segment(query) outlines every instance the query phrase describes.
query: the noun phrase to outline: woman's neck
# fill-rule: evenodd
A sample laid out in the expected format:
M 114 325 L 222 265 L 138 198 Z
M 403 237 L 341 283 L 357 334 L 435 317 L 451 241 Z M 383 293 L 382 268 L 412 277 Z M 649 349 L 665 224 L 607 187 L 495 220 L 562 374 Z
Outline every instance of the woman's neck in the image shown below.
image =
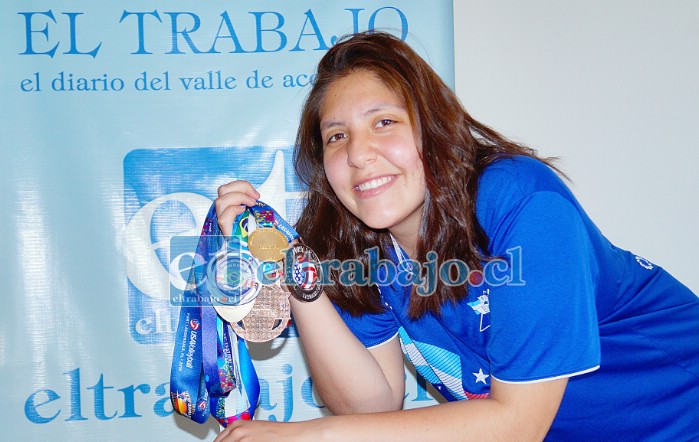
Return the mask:
M 411 235 L 402 235 L 398 232 L 390 231 L 390 233 L 395 240 L 398 244 L 407 254 L 410 259 L 415 259 L 416 255 L 417 245 L 417 234 Z
M 424 210 L 424 203 L 423 206 L 405 220 L 393 226 L 388 228 L 389 232 L 407 254 L 410 259 L 415 259 L 417 255 L 417 246 L 422 217 L 422 210 Z

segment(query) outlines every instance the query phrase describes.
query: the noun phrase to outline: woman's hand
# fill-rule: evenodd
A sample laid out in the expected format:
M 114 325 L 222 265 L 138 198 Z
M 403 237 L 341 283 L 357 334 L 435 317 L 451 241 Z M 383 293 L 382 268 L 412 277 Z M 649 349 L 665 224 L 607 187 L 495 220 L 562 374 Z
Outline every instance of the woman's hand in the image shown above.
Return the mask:
M 214 442 L 255 441 L 271 442 L 278 441 L 288 442 L 299 441 L 314 441 L 319 440 L 319 437 L 314 437 L 310 431 L 314 421 L 298 422 L 280 422 L 239 420 L 232 423 L 217 436 Z
M 285 442 L 330 440 L 336 442 L 353 441 L 383 441 L 390 440 L 405 441 L 446 440 L 508 440 L 539 441 L 544 439 L 557 412 L 568 381 L 567 377 L 553 380 L 525 384 L 509 384 L 492 379 L 490 398 L 457 401 L 405 410 L 381 412 L 354 413 L 324 417 L 307 421 L 286 423 L 259 421 L 236 421 L 219 434 L 214 442 L 251 441 L 274 441 L 281 440 Z
M 221 186 L 218 189 L 218 197 L 215 201 L 218 223 L 222 233 L 225 236 L 230 236 L 232 232 L 232 225 L 236 217 L 245 211 L 246 206 L 250 207 L 255 205 L 260 195 L 249 182 L 241 180 L 237 180 Z

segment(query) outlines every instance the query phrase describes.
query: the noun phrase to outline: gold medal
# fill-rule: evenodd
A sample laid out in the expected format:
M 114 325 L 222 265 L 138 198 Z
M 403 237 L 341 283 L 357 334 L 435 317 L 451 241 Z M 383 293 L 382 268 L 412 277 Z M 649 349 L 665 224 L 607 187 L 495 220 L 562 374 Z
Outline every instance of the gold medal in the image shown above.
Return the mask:
M 288 249 L 289 245 L 287 238 L 278 229 L 271 227 L 258 227 L 255 231 L 250 234 L 248 238 L 248 250 L 252 255 L 261 261 L 270 261 L 275 262 L 285 258 L 284 250 Z
M 255 300 L 252 310 L 241 321 L 230 324 L 235 333 L 246 341 L 255 342 L 267 342 L 279 336 L 289 323 L 290 317 L 290 305 L 287 293 L 281 288 L 279 283 L 264 286 Z

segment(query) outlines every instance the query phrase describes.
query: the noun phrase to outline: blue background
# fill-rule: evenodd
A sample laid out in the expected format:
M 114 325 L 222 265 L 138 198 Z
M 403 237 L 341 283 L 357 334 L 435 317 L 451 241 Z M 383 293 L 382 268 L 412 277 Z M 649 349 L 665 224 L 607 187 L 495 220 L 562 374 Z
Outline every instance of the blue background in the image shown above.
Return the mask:
M 168 304 L 170 281 L 164 249 L 173 235 L 196 234 L 218 186 L 239 177 L 258 184 L 264 200 L 293 220 L 298 213 L 301 190 L 290 168 L 290 150 L 294 140 L 300 105 L 308 89 L 294 83 L 307 80 L 332 38 L 367 26 L 390 28 L 399 36 L 407 29 L 406 40 L 433 65 L 448 84 L 454 85 L 452 1 L 421 2 L 417 1 L 237 1 L 126 1 L 115 3 L 35 0 L 0 4 L 0 24 L 3 30 L 0 76 L 0 159 L 0 267 L 4 284 L 0 314 L 0 392 L 5 400 L 0 425 L 7 440 L 212 440 L 219 427 L 212 419 L 202 427 L 172 414 L 167 386 L 177 308 Z M 257 418 L 276 420 L 308 419 L 325 413 L 313 391 L 295 336 L 250 348 L 261 378 L 262 396 Z M 201 77 L 205 86 L 210 76 L 234 77 L 235 89 L 184 89 L 182 79 Z M 434 402 L 408 372 L 407 408 Z M 80 78 L 103 89 L 106 83 L 122 90 L 78 90 Z M 144 74 L 150 86 L 163 87 L 167 78 L 169 88 L 142 90 Z M 232 24 L 239 48 L 225 25 L 226 16 Z M 142 33 L 135 12 L 143 12 Z M 219 53 L 203 53 L 214 47 Z

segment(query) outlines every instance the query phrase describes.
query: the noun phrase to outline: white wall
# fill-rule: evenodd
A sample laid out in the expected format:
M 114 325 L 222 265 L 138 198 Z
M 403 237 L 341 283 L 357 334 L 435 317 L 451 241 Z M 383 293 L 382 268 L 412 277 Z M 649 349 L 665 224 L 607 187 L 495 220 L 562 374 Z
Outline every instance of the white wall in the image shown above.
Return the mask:
M 696 230 L 699 216 L 699 175 L 696 171 L 699 155 L 699 4 L 696 0 L 651 1 L 623 0 L 574 2 L 549 0 L 522 2 L 514 0 L 497 1 L 454 0 L 455 21 L 456 91 L 465 106 L 474 117 L 513 138 L 539 150 L 541 154 L 561 157 L 559 164 L 572 180 L 573 191 L 607 237 L 620 247 L 629 249 L 664 267 L 699 295 L 699 235 Z

